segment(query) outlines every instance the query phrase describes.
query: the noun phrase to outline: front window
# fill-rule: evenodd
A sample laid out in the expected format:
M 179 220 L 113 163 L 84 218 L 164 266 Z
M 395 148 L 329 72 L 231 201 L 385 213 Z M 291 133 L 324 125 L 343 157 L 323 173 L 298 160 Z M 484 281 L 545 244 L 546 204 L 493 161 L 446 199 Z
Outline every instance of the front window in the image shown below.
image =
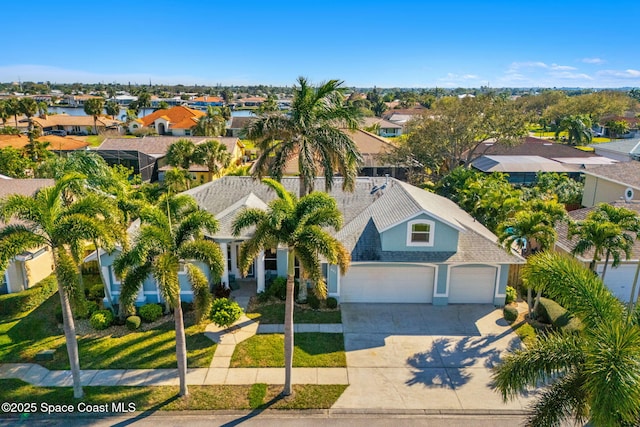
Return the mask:
M 265 256 L 264 263 L 265 271 L 277 271 L 277 254 L 276 250 L 270 249 L 269 249 L 265 251 Z
M 407 239 L 407 246 L 433 246 L 434 221 L 425 220 L 417 220 L 408 222 Z

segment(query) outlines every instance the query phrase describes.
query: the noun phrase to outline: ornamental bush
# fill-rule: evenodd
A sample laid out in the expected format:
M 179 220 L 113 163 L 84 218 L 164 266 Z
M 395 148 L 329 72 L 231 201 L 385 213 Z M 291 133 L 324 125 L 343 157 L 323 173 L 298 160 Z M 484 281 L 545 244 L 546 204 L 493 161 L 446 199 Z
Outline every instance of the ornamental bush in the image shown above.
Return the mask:
M 336 309 L 338 305 L 338 302 L 336 298 L 332 297 L 328 297 L 326 300 L 326 304 L 327 308 L 332 309 Z
M 307 295 L 307 302 L 312 309 L 317 310 L 320 306 L 320 300 L 315 294 L 311 293 Z
M 99 310 L 94 312 L 89 321 L 92 327 L 97 330 L 103 330 L 109 327 L 113 323 L 114 317 L 110 310 Z
M 141 323 L 141 318 L 138 316 L 128 316 L 126 320 L 126 325 L 129 330 L 135 330 L 139 328 Z
M 514 302 L 517 298 L 517 292 L 515 288 L 507 285 L 506 290 L 506 295 L 505 304 L 510 304 Z
M 213 301 L 210 318 L 217 326 L 227 328 L 237 321 L 243 314 L 243 310 L 237 303 L 226 298 L 218 298 Z
M 510 324 L 514 322 L 517 318 L 518 316 L 518 311 L 515 307 L 511 306 L 505 306 L 503 310 L 503 314 L 506 321 Z
M 144 322 L 150 323 L 155 321 L 159 319 L 162 315 L 163 310 L 161 306 L 157 304 L 146 304 L 141 306 L 139 310 L 139 315 Z

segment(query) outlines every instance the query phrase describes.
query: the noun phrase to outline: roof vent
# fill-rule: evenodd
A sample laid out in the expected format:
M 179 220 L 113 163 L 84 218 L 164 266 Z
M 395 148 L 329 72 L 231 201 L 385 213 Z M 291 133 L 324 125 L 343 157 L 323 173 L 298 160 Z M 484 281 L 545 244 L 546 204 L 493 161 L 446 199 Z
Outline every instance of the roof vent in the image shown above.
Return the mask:
M 634 190 L 630 187 L 629 187 L 625 189 L 624 196 L 625 201 L 630 202 L 634 197 Z

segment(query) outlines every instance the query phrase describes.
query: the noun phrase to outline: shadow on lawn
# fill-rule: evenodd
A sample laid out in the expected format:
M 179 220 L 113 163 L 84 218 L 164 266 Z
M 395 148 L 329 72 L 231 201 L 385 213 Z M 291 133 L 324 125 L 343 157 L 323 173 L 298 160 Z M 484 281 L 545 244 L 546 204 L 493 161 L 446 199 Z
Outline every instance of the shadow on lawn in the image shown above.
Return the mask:
M 261 414 L 264 410 L 268 409 L 275 404 L 285 398 L 281 393 L 267 402 L 254 409 L 249 413 L 239 418 L 226 423 L 221 425 L 221 427 L 231 427 L 239 425 Z

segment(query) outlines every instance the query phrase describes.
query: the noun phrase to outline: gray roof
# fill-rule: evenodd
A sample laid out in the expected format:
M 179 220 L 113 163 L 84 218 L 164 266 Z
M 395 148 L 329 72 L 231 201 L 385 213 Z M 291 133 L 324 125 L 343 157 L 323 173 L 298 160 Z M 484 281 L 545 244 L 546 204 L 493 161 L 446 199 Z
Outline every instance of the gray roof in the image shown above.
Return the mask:
M 539 156 L 531 155 L 485 155 L 475 159 L 472 163 L 473 167 L 484 172 L 502 172 L 506 173 L 529 172 L 568 172 L 572 170 L 556 161 Z
M 640 161 L 629 161 L 627 162 L 622 162 L 610 165 L 605 165 L 588 169 L 584 174 L 601 178 L 640 190 Z
M 387 128 L 397 128 L 401 129 L 403 127 L 395 123 L 394 123 L 379 117 L 365 117 L 363 120 L 363 127 L 370 127 L 374 125 L 379 125 L 380 129 Z
M 0 181 L 0 198 L 15 194 L 31 196 L 43 187 L 53 186 L 56 182 L 52 179 L 4 179 Z
M 570 238 L 568 236 L 568 223 L 559 223 L 556 227 L 557 237 L 556 246 L 569 253 L 570 253 L 578 239 L 577 236 Z M 568 212 L 571 219 L 575 221 L 584 220 L 589 213 L 596 209 L 596 207 L 584 208 Z M 640 203 L 636 202 L 629 202 L 617 201 L 609 204 L 618 207 L 623 207 L 635 211 L 640 215 Z M 631 260 L 637 261 L 640 254 L 640 239 L 636 239 L 631 254 Z M 584 262 L 590 262 L 593 258 L 593 249 L 580 256 L 575 257 Z
M 192 141 L 197 145 L 208 140 L 216 140 L 226 146 L 227 150 L 231 153 L 240 139 L 236 137 L 230 137 L 182 136 L 158 136 L 152 137 L 147 136 L 140 138 L 106 138 L 103 142 L 97 149 L 98 150 L 138 151 L 156 157 L 160 157 L 165 155 L 170 145 L 181 139 L 187 139 Z
M 594 150 L 599 151 L 606 151 L 624 154 L 640 154 L 640 138 L 634 138 L 632 139 L 625 139 L 617 140 L 613 142 L 606 143 L 602 143 L 590 145 Z
M 342 192 L 341 181 L 338 177 L 330 194 L 336 200 L 344 218 L 344 226 L 335 235 L 351 253 L 353 261 L 426 262 L 470 262 L 511 264 L 524 262 L 521 257 L 507 253 L 497 242 L 497 237 L 450 200 L 394 179 L 389 179 L 385 187 L 385 178 L 357 178 L 354 192 Z M 215 215 L 220 223 L 220 229 L 215 238 L 232 238 L 231 224 L 237 213 L 247 206 L 263 208 L 277 196 L 270 188 L 249 177 L 227 176 L 184 192 L 194 197 L 200 206 Z M 458 252 L 427 252 L 381 251 L 380 233 L 422 212 L 460 231 Z M 299 191 L 299 179 L 295 177 L 284 177 L 281 184 L 296 195 Z M 318 178 L 315 185 L 318 190 L 324 190 L 324 179 Z M 384 187 L 373 194 L 371 192 L 374 186 Z

